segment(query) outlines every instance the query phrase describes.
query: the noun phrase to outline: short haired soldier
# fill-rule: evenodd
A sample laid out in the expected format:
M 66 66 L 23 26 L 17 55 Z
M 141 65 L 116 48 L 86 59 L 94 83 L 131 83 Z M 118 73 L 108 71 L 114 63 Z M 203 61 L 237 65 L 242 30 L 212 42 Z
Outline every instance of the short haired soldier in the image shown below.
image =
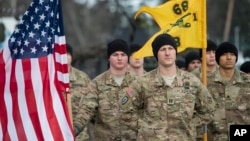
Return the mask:
M 250 77 L 247 73 L 242 72 L 235 67 L 238 57 L 238 51 L 235 45 L 229 42 L 222 42 L 218 47 L 215 54 L 216 56 L 216 61 L 220 68 L 215 72 L 213 76 L 208 77 L 207 87 L 214 99 L 216 104 L 214 118 L 212 123 L 208 126 L 212 133 L 213 141 L 229 141 L 229 126 L 233 124 L 250 124 L 250 103 L 249 105 L 250 97 Z
M 135 80 L 127 90 L 127 93 L 130 93 L 130 99 L 132 99 L 133 104 L 139 107 L 140 113 L 138 124 L 138 141 L 158 141 L 163 140 L 184 141 L 196 141 L 196 130 L 195 126 L 199 123 L 208 123 L 212 117 L 214 109 L 214 103 L 212 98 L 207 89 L 203 85 L 199 79 L 192 74 L 178 68 L 175 63 L 177 52 L 177 46 L 173 37 L 168 34 L 160 34 L 153 40 L 152 45 L 153 53 L 158 63 L 158 67 L 142 76 L 140 79 Z
M 73 123 L 76 135 L 80 129 L 81 130 L 89 119 L 95 117 L 95 124 L 94 139 L 104 141 L 135 141 L 137 133 L 137 121 L 138 117 L 136 108 L 132 104 L 132 99 L 130 98 L 130 94 L 125 91 L 128 86 L 135 78 L 135 76 L 130 74 L 127 69 L 129 53 L 128 45 L 123 39 L 117 39 L 108 44 L 108 49 L 107 54 L 109 62 L 109 69 L 93 79 L 93 85 L 91 85 L 91 89 L 96 90 L 95 94 L 91 92 L 83 99 L 83 104 L 80 108 L 79 114 L 77 116 L 77 120 Z

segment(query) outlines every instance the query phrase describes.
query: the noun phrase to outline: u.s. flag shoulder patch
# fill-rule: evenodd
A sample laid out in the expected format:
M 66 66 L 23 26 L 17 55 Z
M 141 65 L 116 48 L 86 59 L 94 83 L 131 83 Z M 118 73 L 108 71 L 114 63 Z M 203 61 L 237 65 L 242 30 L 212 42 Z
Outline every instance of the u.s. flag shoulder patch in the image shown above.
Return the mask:
M 126 92 L 129 97 L 133 97 L 134 93 L 135 92 L 131 89 L 133 88 L 128 87 L 126 90 Z

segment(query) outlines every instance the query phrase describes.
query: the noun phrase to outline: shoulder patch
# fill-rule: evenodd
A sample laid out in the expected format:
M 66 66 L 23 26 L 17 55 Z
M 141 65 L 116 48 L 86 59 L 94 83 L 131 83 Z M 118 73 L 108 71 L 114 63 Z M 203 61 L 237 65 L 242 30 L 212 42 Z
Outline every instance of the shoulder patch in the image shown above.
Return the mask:
M 130 87 L 126 89 L 126 92 L 129 97 L 133 97 L 134 93 L 132 89 L 132 87 L 131 89 Z
M 126 96 L 125 95 L 122 99 L 122 105 L 126 104 L 128 100 L 128 97 Z

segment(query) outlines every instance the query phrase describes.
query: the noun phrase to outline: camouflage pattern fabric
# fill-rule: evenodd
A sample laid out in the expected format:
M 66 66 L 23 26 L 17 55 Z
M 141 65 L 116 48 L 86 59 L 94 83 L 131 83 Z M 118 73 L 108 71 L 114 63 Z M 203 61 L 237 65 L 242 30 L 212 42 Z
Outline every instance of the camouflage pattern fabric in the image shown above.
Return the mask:
M 79 105 L 86 94 L 89 92 L 87 84 L 88 85 L 91 81 L 91 79 L 83 72 L 75 68 L 71 67 L 70 70 L 70 77 L 69 75 L 70 81 L 70 90 L 71 94 L 72 108 L 72 113 L 73 121 L 74 121 L 79 109 Z M 85 128 L 81 132 L 76 138 L 76 141 L 89 141 L 90 139 L 90 137 L 87 131 L 89 129 Z
M 90 91 L 85 98 L 84 97 L 79 113 L 74 123 L 74 127 L 81 128 L 86 125 L 87 121 L 93 117 L 95 117 L 95 123 L 94 140 L 101 141 L 135 141 L 137 134 L 137 122 L 138 118 L 137 109 L 132 104 L 132 100 L 130 97 L 129 93 L 126 93 L 126 89 L 130 83 L 136 78 L 127 72 L 126 71 L 125 77 L 122 82 L 121 87 L 116 83 L 109 71 L 107 71 L 94 78 L 93 82 L 90 86 L 91 93 Z
M 197 137 L 196 141 L 203 141 L 203 125 L 197 125 L 196 129 L 197 131 Z M 191 72 L 193 74 L 197 77 L 202 81 L 203 81 L 202 78 L 202 68 L 200 67 L 198 68 L 197 68 Z M 214 75 L 215 72 L 211 72 L 207 71 L 206 73 L 207 77 L 208 78 Z M 208 136 L 208 141 L 212 140 L 211 139 L 211 135 L 212 136 L 210 132 L 210 130 L 207 131 L 209 135 Z M 219 67 L 217 65 L 216 69 L 217 71 Z
M 191 72 L 193 74 L 197 77 L 202 81 L 202 68 L 200 67 L 198 68 L 197 68 Z M 216 72 L 211 72 L 207 71 L 206 74 L 207 72 L 207 78 L 211 76 L 214 76 L 212 75 Z M 218 67 L 218 65 L 216 69 L 217 71 Z
M 140 76 L 134 73 L 129 70 L 128 71 L 130 75 L 133 75 L 137 78 L 135 78 L 136 80 L 139 76 L 140 78 Z M 146 69 L 145 71 L 144 69 L 143 74 L 147 73 Z
M 213 76 L 208 78 L 208 86 L 207 86 L 214 99 L 216 104 L 215 109 L 216 109 L 214 119 L 212 123 L 209 127 L 209 129 L 212 133 L 213 141 L 228 141 L 229 139 L 229 126 L 232 124 L 250 124 L 250 103 L 249 105 L 250 99 L 250 75 L 247 74 L 239 71 L 240 70 L 236 69 L 232 80 L 230 81 L 225 81 L 221 76 L 219 71 L 216 71 L 214 75 Z
M 167 85 L 157 69 L 151 71 L 142 76 L 140 79 L 134 81 L 131 86 L 128 90 L 133 95 L 132 97 L 134 105 L 139 107 L 141 109 L 138 124 L 139 128 L 138 133 L 138 141 L 196 141 L 196 125 L 202 123 L 206 124 L 210 122 L 212 118 L 214 109 L 214 102 L 211 96 L 208 91 L 201 82 L 201 81 L 192 74 L 181 70 L 177 68 L 177 75 L 174 80 L 171 86 Z

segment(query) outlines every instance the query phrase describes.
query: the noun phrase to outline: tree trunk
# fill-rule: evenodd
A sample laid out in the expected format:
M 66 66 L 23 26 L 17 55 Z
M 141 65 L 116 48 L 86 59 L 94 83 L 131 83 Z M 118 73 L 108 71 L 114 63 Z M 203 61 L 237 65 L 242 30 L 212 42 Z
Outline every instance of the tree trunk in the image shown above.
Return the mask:
M 227 17 L 225 25 L 224 33 L 223 37 L 223 41 L 228 41 L 229 39 L 230 30 L 231 26 L 232 18 L 234 6 L 234 1 L 236 0 L 229 0 L 228 8 Z

